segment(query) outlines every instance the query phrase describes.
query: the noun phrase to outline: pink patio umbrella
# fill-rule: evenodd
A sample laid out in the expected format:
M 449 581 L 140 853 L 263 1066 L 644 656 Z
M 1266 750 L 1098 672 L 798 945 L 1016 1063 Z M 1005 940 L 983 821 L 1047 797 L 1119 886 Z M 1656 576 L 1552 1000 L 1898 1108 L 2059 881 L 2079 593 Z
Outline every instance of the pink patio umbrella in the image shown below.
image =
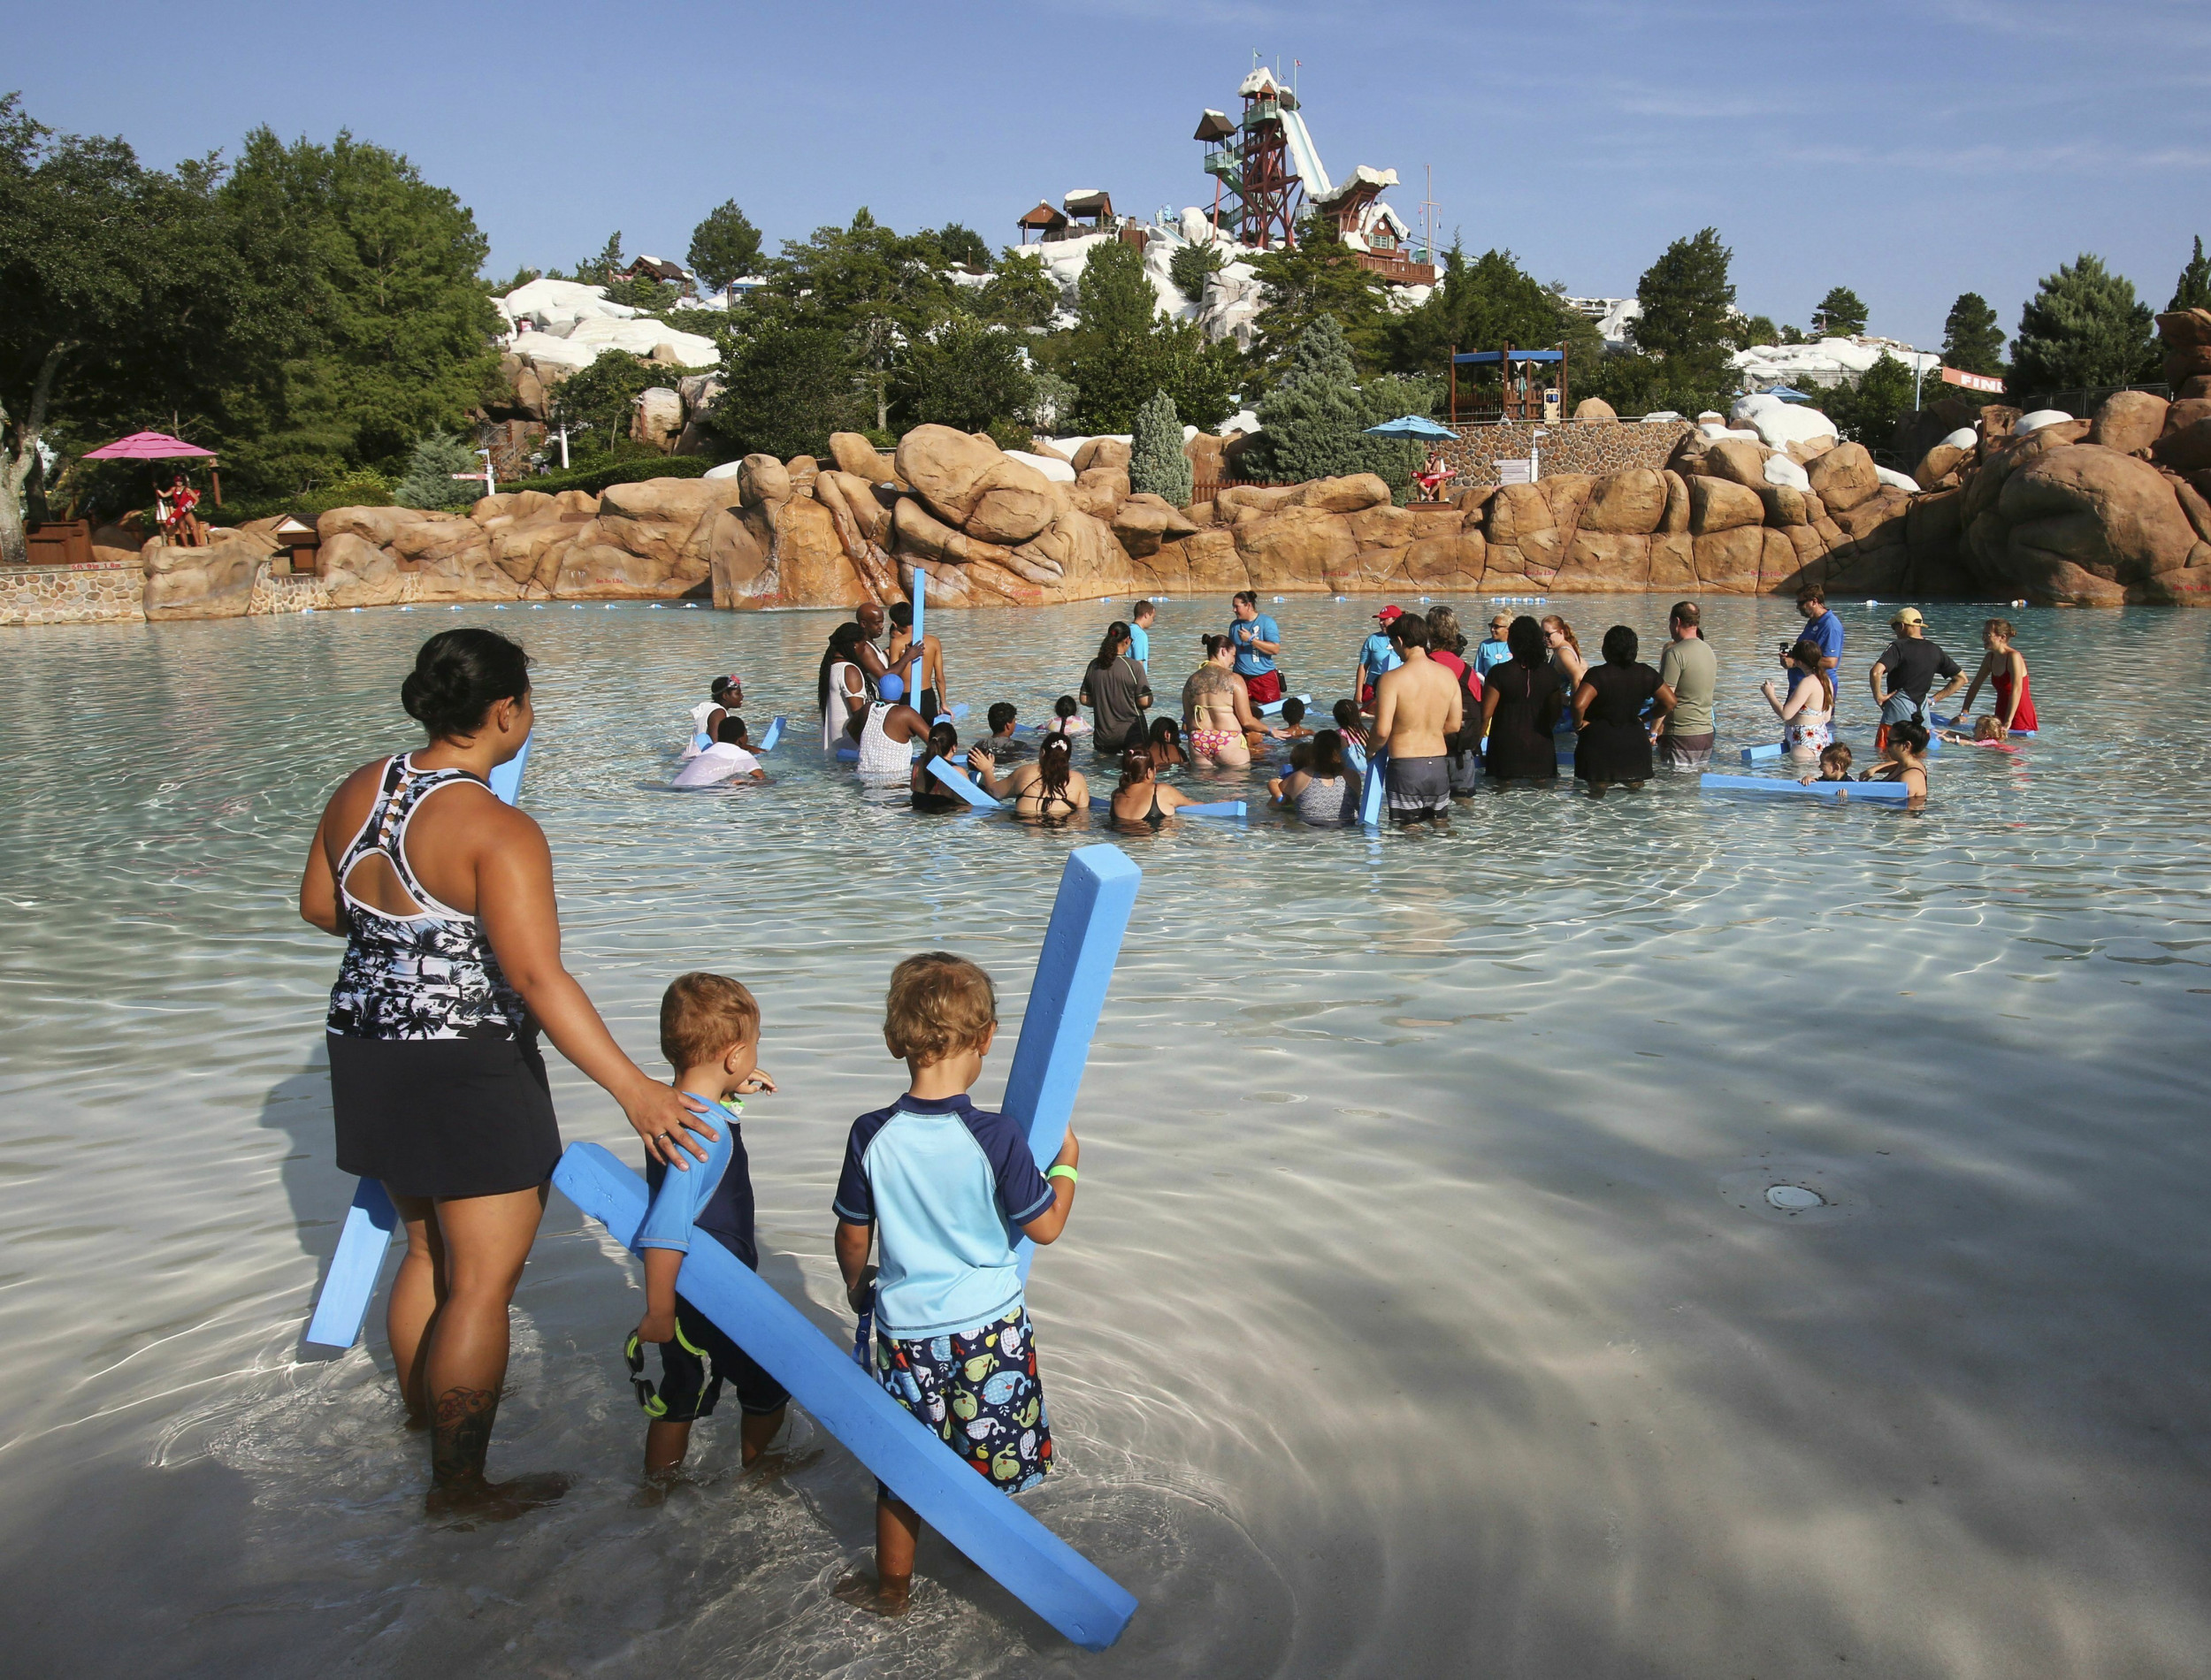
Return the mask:
M 135 460 L 154 461 L 197 458 L 216 459 L 216 452 L 202 448 L 169 435 L 153 431 L 139 431 L 86 453 L 85 460 Z M 218 508 L 222 504 L 218 476 L 210 469 L 214 503 Z

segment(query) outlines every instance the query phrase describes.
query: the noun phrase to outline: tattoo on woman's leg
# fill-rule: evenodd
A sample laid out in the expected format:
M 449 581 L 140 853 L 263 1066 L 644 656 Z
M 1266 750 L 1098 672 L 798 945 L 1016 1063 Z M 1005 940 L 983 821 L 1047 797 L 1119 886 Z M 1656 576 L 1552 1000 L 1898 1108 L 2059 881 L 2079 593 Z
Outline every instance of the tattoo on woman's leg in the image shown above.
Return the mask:
M 487 1456 L 489 1440 L 499 1402 L 499 1390 L 456 1387 L 445 1390 L 436 1399 L 432 1445 L 433 1478 L 440 1483 L 482 1478 Z

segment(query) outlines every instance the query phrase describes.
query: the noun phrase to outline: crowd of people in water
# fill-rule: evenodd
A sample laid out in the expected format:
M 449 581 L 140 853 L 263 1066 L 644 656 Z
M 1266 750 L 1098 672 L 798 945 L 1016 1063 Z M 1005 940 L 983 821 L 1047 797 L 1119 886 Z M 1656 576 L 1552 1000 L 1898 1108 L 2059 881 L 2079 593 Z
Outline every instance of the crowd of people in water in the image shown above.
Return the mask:
M 1392 823 L 1434 822 L 1483 786 L 1540 785 L 1561 776 L 1561 738 L 1571 741 L 1570 774 L 1598 798 L 1615 787 L 1640 788 L 1660 771 L 1702 771 L 1713 762 L 1719 666 L 1694 599 L 1674 603 L 1655 666 L 1632 626 L 1611 625 L 1591 659 L 1566 616 L 1495 612 L 1481 639 L 1471 642 L 1453 607 L 1382 607 L 1350 663 L 1347 694 L 1327 710 L 1327 728 L 1306 728 L 1307 698 L 1286 693 L 1284 632 L 1251 590 L 1235 595 L 1223 629 L 1198 636 L 1198 657 L 1174 703 L 1162 706 L 1151 671 L 1158 604 L 1145 599 L 1107 626 L 1078 683 L 1040 725 L 1024 726 L 1007 700 L 987 706 L 987 733 L 962 748 L 937 637 L 913 640 L 911 607 L 868 604 L 830 634 L 816 674 L 822 749 L 850 760 L 864 780 L 906 785 L 917 810 L 955 810 L 967 803 L 935 767 L 958 769 L 1024 819 L 1077 821 L 1092 813 L 1091 779 L 1102 767 L 1111 783 L 1101 807 L 1116 821 L 1160 824 L 1197 800 L 1167 779 L 1182 767 L 1245 771 L 1280 749 L 1266 783 L 1271 801 L 1312 825 L 1358 822 L 1370 774 L 1381 775 Z M 1776 754 L 1804 781 L 1897 781 L 1924 798 L 1930 754 L 1940 740 L 2010 752 L 2012 738 L 2038 728 L 2025 662 L 2009 621 L 1993 617 L 1982 626 L 1983 659 L 1972 678 L 1931 638 L 1916 607 L 1895 611 L 1891 638 L 1866 670 L 1876 720 L 1871 767 L 1854 771 L 1851 750 L 1836 740 L 1844 626 L 1816 586 L 1797 598 L 1802 630 L 1777 645 L 1775 673 L 1759 689 L 1777 729 Z M 738 714 L 742 685 L 726 676 L 693 712 L 694 738 L 676 783 L 686 787 L 765 776 Z M 1964 690 L 1955 720 L 1933 711 Z M 1985 686 L 1989 710 L 1970 715 Z
M 756 1268 L 754 1200 L 739 1123 L 743 1098 L 777 1088 L 760 1064 L 763 1010 L 734 978 L 692 972 L 667 987 L 659 1028 L 672 1081 L 654 1080 L 629 1058 L 562 961 L 549 844 L 532 816 L 491 792 L 492 773 L 523 752 L 535 717 L 524 652 L 496 631 L 464 627 L 430 638 L 401 692 L 427 745 L 357 767 L 331 795 L 310 846 L 299 894 L 302 918 L 347 943 L 325 1019 L 338 1167 L 384 1185 L 407 1234 L 386 1318 L 402 1408 L 429 1439 L 428 1511 L 467 1523 L 514 1517 L 562 1496 L 568 1478 L 547 1471 L 491 1481 L 486 1462 L 509 1359 L 509 1312 L 562 1150 L 539 1035 L 617 1101 L 644 1145 L 652 1197 L 642 1230 L 646 1306 L 622 1356 L 646 1415 L 644 1468 L 658 1485 L 680 1469 L 694 1423 L 734 1389 L 744 1463 L 770 1448 L 786 1414 L 784 1389 L 677 1287 L 685 1254 L 703 1235 Z M 1118 774 L 1106 804 L 1120 822 L 1161 824 L 1197 800 L 1166 778 L 1188 766 L 1249 768 L 1262 752 L 1287 751 L 1269 795 L 1312 824 L 1350 822 L 1366 777 L 1382 773 L 1394 821 L 1427 821 L 1480 786 L 1556 779 L 1557 721 L 1572 717 L 1574 772 L 1593 791 L 1710 760 L 1717 666 L 1694 601 L 1676 602 L 1656 668 L 1628 626 L 1609 628 L 1592 662 L 1565 617 L 1496 615 L 1473 646 L 1450 607 L 1381 609 L 1323 729 L 1283 684 L 1284 636 L 1248 591 L 1182 684 L 1181 717 L 1153 717 L 1150 602 L 1108 627 L 1079 684 L 1028 742 L 1007 701 L 959 760 L 989 793 L 1039 821 L 1084 819 L 1093 800 L 1078 749 Z M 998 1027 L 990 976 L 949 952 L 922 952 L 897 965 L 885 997 L 884 1042 L 909 1070 L 904 1095 L 854 1119 L 829 1213 L 850 1306 L 875 1321 L 866 1363 L 882 1386 L 995 1488 L 1019 1493 L 1049 1471 L 1053 1453 L 1014 1241 L 1054 1241 L 1071 1214 L 1080 1153 L 1074 1135 L 1041 1172 L 1021 1128 L 969 1100 Z M 926 767 L 960 755 L 942 650 L 901 608 L 866 607 L 831 635 L 819 673 L 822 747 L 851 750 L 861 774 L 907 778 L 917 802 L 945 797 Z M 1965 689 L 1950 740 L 2001 750 L 2038 723 L 2011 624 L 1992 618 L 1971 683 L 1907 607 L 1868 676 L 1880 717 L 1876 775 L 1925 793 L 1928 707 Z M 1850 752 L 1832 738 L 1843 628 L 1814 591 L 1763 693 L 1806 779 L 1848 777 Z M 685 771 L 697 786 L 764 775 L 742 716 L 743 683 L 724 676 L 694 712 Z M 838 1596 L 881 1614 L 906 1607 L 921 1519 L 887 1488 L 877 1490 L 876 1571 L 847 1578 Z M 1993 709 L 1965 722 L 1984 684 Z

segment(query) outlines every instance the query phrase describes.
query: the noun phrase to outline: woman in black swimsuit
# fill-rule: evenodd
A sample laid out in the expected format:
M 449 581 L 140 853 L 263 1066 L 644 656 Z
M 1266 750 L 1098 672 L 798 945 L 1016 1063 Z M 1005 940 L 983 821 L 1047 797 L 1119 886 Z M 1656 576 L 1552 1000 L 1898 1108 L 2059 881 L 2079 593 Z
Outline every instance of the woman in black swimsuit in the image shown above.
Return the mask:
M 1148 749 L 1133 749 L 1123 754 L 1121 779 L 1112 798 L 1112 816 L 1123 822 L 1144 823 L 1156 829 L 1183 806 L 1204 803 L 1157 781 L 1152 760 Z
M 930 763 L 940 759 L 950 764 L 958 744 L 955 726 L 947 720 L 931 725 L 927 739 L 924 757 L 914 763 L 909 774 L 912 809 L 922 812 L 949 812 L 966 808 L 968 802 L 938 781 L 930 769 Z
M 981 746 L 970 750 L 968 767 L 988 793 L 998 798 L 1013 798 L 1017 818 L 1062 821 L 1088 817 L 1090 796 L 1086 777 L 1072 768 L 1070 745 L 1065 737 L 1053 736 L 1044 740 L 1036 763 L 1016 765 L 1002 781 L 995 773 L 995 761 Z
M 487 630 L 462 628 L 430 638 L 402 690 L 402 705 L 428 731 L 426 747 L 363 765 L 332 795 L 316 831 L 300 890 L 300 913 L 312 926 L 348 940 L 326 1021 L 338 1166 L 382 1183 L 407 1228 L 407 1252 L 390 1291 L 386 1330 L 409 1419 L 432 1426 L 430 1511 L 501 1520 L 561 1496 L 567 1478 L 548 1473 L 493 1485 L 484 1470 L 508 1359 L 509 1303 L 535 1236 L 561 1142 L 536 1038 L 541 1027 L 569 1060 L 616 1098 L 652 1157 L 683 1166 L 716 1133 L 685 1097 L 646 1075 L 623 1051 L 562 961 L 549 848 L 536 821 L 490 792 L 489 772 L 520 752 L 533 722 L 526 657 L 519 645 Z

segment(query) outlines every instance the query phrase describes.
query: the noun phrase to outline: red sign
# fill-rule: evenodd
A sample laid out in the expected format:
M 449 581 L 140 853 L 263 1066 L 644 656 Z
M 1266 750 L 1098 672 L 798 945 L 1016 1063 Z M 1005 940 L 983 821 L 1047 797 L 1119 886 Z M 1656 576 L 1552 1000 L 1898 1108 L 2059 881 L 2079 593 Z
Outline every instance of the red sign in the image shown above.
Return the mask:
M 1945 366 L 1940 369 L 1940 378 L 1947 383 L 1979 392 L 2001 394 L 2007 389 L 2003 378 L 1970 373 Z
M 482 471 L 466 472 L 454 473 L 448 476 L 456 480 L 483 481 L 486 476 Z

